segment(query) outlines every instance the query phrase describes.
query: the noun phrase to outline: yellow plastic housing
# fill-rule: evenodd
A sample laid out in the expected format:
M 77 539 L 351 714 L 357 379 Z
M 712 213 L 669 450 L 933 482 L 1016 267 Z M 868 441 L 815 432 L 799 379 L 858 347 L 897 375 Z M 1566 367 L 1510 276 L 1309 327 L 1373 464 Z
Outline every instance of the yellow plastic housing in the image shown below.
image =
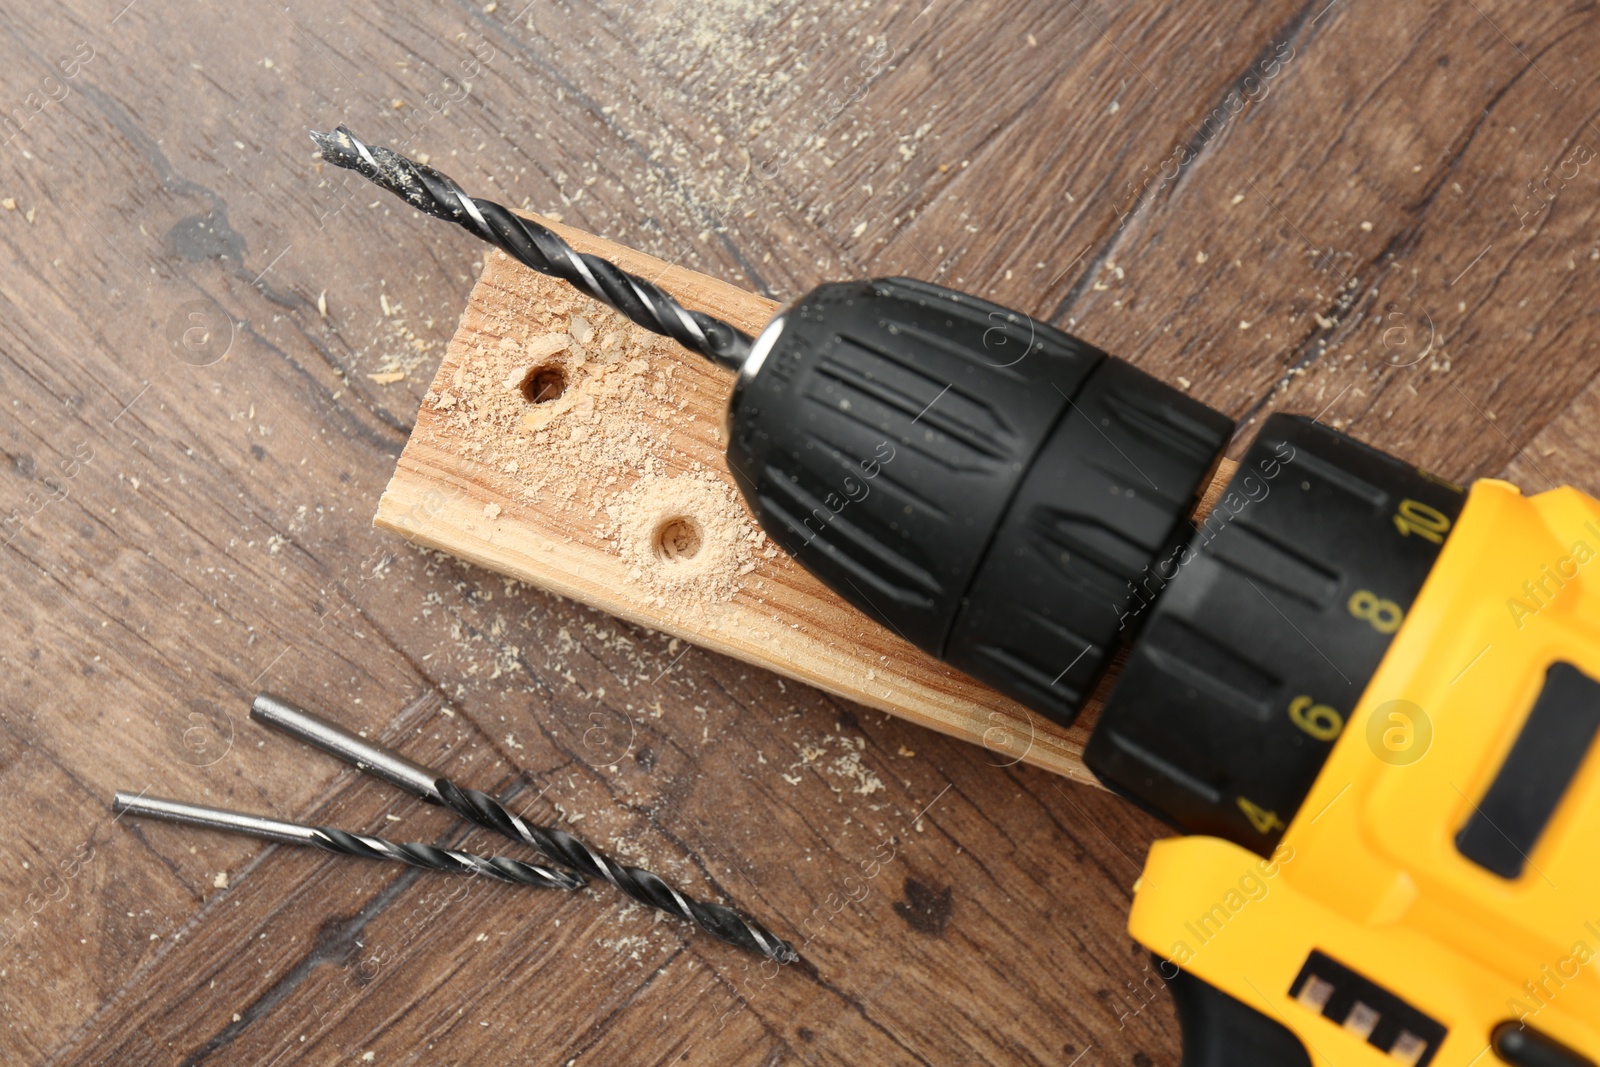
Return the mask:
M 1312 950 L 1320 950 L 1449 1028 L 1431 1063 L 1437 1067 L 1483 1067 L 1500 1062 L 1489 1048 L 1491 1032 L 1502 1022 L 1520 1019 L 1555 1040 L 1600 1062 L 1600 745 L 1593 745 L 1516 881 L 1506 881 L 1460 856 L 1454 841 L 1492 782 L 1527 718 L 1551 665 L 1564 660 L 1600 681 L 1600 502 L 1570 487 L 1526 497 L 1506 482 L 1476 482 L 1441 554 L 1271 861 L 1215 837 L 1183 837 L 1156 842 L 1136 889 L 1129 930 L 1146 947 L 1295 1032 L 1318 1067 L 1384 1067 L 1416 1060 L 1375 1049 L 1363 1036 L 1291 997 L 1291 987 Z M 1417 535 L 1400 520 L 1394 537 Z

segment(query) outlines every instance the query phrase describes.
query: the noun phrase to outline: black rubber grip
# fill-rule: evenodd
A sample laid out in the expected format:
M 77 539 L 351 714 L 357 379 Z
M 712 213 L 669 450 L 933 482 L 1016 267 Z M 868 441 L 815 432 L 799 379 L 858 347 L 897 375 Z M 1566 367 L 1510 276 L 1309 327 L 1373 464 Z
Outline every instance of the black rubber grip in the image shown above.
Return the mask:
M 1233 424 L 1120 360 L 1108 358 L 1091 374 L 1027 470 L 964 600 L 944 653 L 946 661 L 1064 724 L 1069 724 L 1106 669 L 1115 650 L 1139 631 L 1140 613 L 1130 610 L 1140 587 L 1190 533 L 1188 518 L 1213 474 Z
M 1457 837 L 1458 852 L 1478 865 L 1508 880 L 1520 877 L 1553 814 L 1585 760 L 1600 729 L 1600 685 L 1569 663 L 1559 662 L 1550 667 L 1540 693 L 1520 733 L 1490 787 Z
M 1311 1059 L 1301 1041 L 1281 1023 L 1262 1014 L 1187 972 L 1176 971 L 1173 964 L 1157 956 L 1154 961 L 1172 993 L 1182 1031 L 1183 1047 L 1182 1067 L 1311 1067 Z

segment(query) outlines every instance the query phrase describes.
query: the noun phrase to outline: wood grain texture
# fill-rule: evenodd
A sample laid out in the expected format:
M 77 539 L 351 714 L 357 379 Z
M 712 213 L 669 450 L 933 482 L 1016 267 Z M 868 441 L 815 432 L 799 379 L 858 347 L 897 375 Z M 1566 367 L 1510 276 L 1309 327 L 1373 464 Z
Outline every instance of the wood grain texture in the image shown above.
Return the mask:
M 0 1055 L 7 1063 L 1171 1064 L 1179 1059 L 1172 1007 L 1123 929 L 1131 886 L 1158 825 L 1113 797 L 692 646 L 417 546 L 369 524 L 482 267 L 481 245 L 315 163 L 304 131 L 343 120 L 369 138 L 428 156 L 469 188 L 776 300 L 838 278 L 907 273 L 968 289 L 1062 326 L 1244 420 L 1299 410 L 1458 479 L 1493 474 L 1600 489 L 1596 166 L 1576 149 L 1598 149 L 1600 15 L 1580 5 L 1264 1 L 1120 8 L 1021 0 L 926 5 L 785 3 L 217 5 L 186 0 L 7 2 L 0 37 L 0 420 L 0 597 L 0 781 L 9 831 L 0 854 Z M 804 946 L 816 970 L 768 976 L 735 952 L 594 891 L 561 897 L 437 879 L 214 835 L 113 820 L 108 797 L 126 787 L 437 842 L 498 843 L 248 723 L 245 700 L 270 686 L 485 788 L 501 790 L 707 895 L 744 905 Z
M 832 694 L 984 746 L 1002 763 L 1025 762 L 1098 786 L 1080 758 L 1099 708 L 1092 706 L 1067 730 L 948 667 L 846 603 L 776 547 L 744 557 L 729 551 L 715 563 L 732 589 L 717 597 L 692 584 L 669 602 L 657 590 L 683 571 L 687 561 L 656 552 L 628 553 L 618 543 L 652 533 L 633 529 L 617 504 L 636 490 L 649 463 L 695 484 L 697 511 L 661 513 L 656 522 L 693 521 L 697 554 L 725 548 L 713 539 L 744 538 L 756 527 L 726 466 L 723 424 L 733 377 L 670 341 L 659 339 L 586 297 L 574 301 L 563 283 L 531 272 L 496 250 L 491 253 L 376 513 L 376 525 L 535 586 L 813 686 Z M 599 255 L 668 289 L 687 307 L 716 315 L 755 335 L 777 308 L 773 301 L 559 224 L 548 223 L 580 252 Z M 525 395 L 530 374 L 555 373 L 569 394 L 605 375 L 620 379 L 624 354 L 602 363 L 600 335 L 616 333 L 645 355 L 638 373 L 615 388 L 588 388 L 582 405 Z M 571 314 L 554 315 L 550 324 L 522 329 L 532 310 L 575 303 L 580 321 L 602 323 L 584 345 L 570 339 Z M 525 492 L 518 487 L 531 467 L 561 491 Z M 645 443 L 608 463 L 605 443 L 635 437 Z M 582 446 L 556 454 L 540 441 L 583 434 Z M 638 404 L 646 373 L 659 384 L 659 404 Z M 699 471 L 711 472 L 725 488 L 721 493 L 700 491 Z M 490 411 L 507 407 L 535 423 L 489 419 Z M 565 349 L 545 355 L 551 339 Z M 464 369 L 483 368 L 468 381 Z

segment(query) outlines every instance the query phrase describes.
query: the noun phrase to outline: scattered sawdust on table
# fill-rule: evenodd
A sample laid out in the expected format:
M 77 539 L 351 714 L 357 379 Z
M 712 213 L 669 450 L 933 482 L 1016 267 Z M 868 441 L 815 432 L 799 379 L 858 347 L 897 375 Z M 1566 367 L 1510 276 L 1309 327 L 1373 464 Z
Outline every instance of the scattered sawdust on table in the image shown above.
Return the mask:
M 799 757 L 780 775 L 790 786 L 797 786 L 802 782 L 804 769 L 813 769 L 839 779 L 841 783 L 827 782 L 831 791 L 842 796 L 844 791 L 841 785 L 848 786 L 851 793 L 863 796 L 870 796 L 886 789 L 885 782 L 864 763 L 865 738 L 852 737 L 841 734 L 827 735 L 812 741 L 793 743 Z M 827 760 L 829 744 L 837 745 L 840 751 L 833 759 Z
M 758 529 L 713 452 L 686 434 L 689 378 L 674 345 L 561 284 L 532 275 L 521 279 L 514 313 L 491 313 L 460 362 L 442 374 L 422 402 L 432 418 L 419 421 L 419 432 L 446 443 L 450 451 L 497 471 L 496 484 L 509 492 L 502 508 L 483 512 L 489 521 L 517 521 L 519 505 L 541 512 L 540 526 L 556 525 L 569 536 L 598 546 L 628 564 L 627 581 L 643 586 L 644 599 L 707 623 L 706 607 L 732 599 L 762 558 L 773 559 L 778 551 Z
M 417 334 L 401 314 L 402 304 L 388 300 L 386 295 L 380 293 L 380 305 L 382 312 L 381 329 L 377 331 L 378 338 L 376 355 L 368 351 L 361 353 L 376 359 L 376 368 L 366 375 L 380 385 L 399 381 L 412 374 L 432 359 L 438 343 L 429 337 Z M 324 297 L 319 297 L 319 311 L 326 307 Z M 433 322 L 426 319 L 421 325 L 431 330 Z

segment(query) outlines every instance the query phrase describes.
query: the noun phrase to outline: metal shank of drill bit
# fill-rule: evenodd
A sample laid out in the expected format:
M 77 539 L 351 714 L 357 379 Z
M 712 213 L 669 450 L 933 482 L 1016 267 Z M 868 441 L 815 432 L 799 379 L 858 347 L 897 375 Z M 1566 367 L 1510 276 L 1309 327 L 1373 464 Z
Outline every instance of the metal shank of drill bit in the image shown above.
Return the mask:
M 448 176 L 381 146 L 367 146 L 342 125 L 330 133 L 311 132 L 324 160 L 341 168 L 353 170 L 430 216 L 456 223 L 534 270 L 564 280 L 586 294 L 614 308 L 642 327 L 676 340 L 685 347 L 730 370 L 740 370 L 753 340 L 731 324 L 685 307 L 653 283 L 602 258 L 577 252 L 554 232 L 495 203 L 470 197 Z
M 462 788 L 441 775 L 433 777 L 426 792 L 399 783 L 419 797 L 444 806 L 476 824 L 531 847 L 547 858 L 581 873 L 606 880 L 631 898 L 696 924 L 723 941 L 784 963 L 800 959 L 794 949 L 758 922 L 725 905 L 698 901 L 684 894 L 651 872 L 619 863 L 564 830 L 530 824 L 481 791 Z M 304 740 L 361 768 L 382 775 L 378 768 L 398 761 L 418 767 L 389 749 L 359 737 L 318 716 L 265 694 L 257 697 L 251 716 L 285 733 Z M 263 706 L 274 709 L 270 714 L 261 713 Z
M 434 784 L 436 776 L 433 772 L 389 749 L 375 745 L 298 706 L 266 693 L 260 693 L 252 701 L 251 718 L 284 732 L 418 797 L 437 804 L 442 802 Z
M 339 855 L 394 861 L 434 871 L 481 875 L 497 881 L 542 888 L 578 889 L 587 884 L 586 879 L 569 871 L 553 870 L 504 857 L 479 855 L 415 842 L 401 843 L 327 827 L 309 826 L 234 811 L 118 792 L 113 799 L 113 811 L 235 833 L 277 842 L 309 846 Z
M 276 819 L 175 801 L 130 794 L 119 791 L 114 795 L 112 809 L 119 814 L 128 814 L 224 831 L 276 842 L 300 845 L 314 845 L 314 831 L 309 827 Z

